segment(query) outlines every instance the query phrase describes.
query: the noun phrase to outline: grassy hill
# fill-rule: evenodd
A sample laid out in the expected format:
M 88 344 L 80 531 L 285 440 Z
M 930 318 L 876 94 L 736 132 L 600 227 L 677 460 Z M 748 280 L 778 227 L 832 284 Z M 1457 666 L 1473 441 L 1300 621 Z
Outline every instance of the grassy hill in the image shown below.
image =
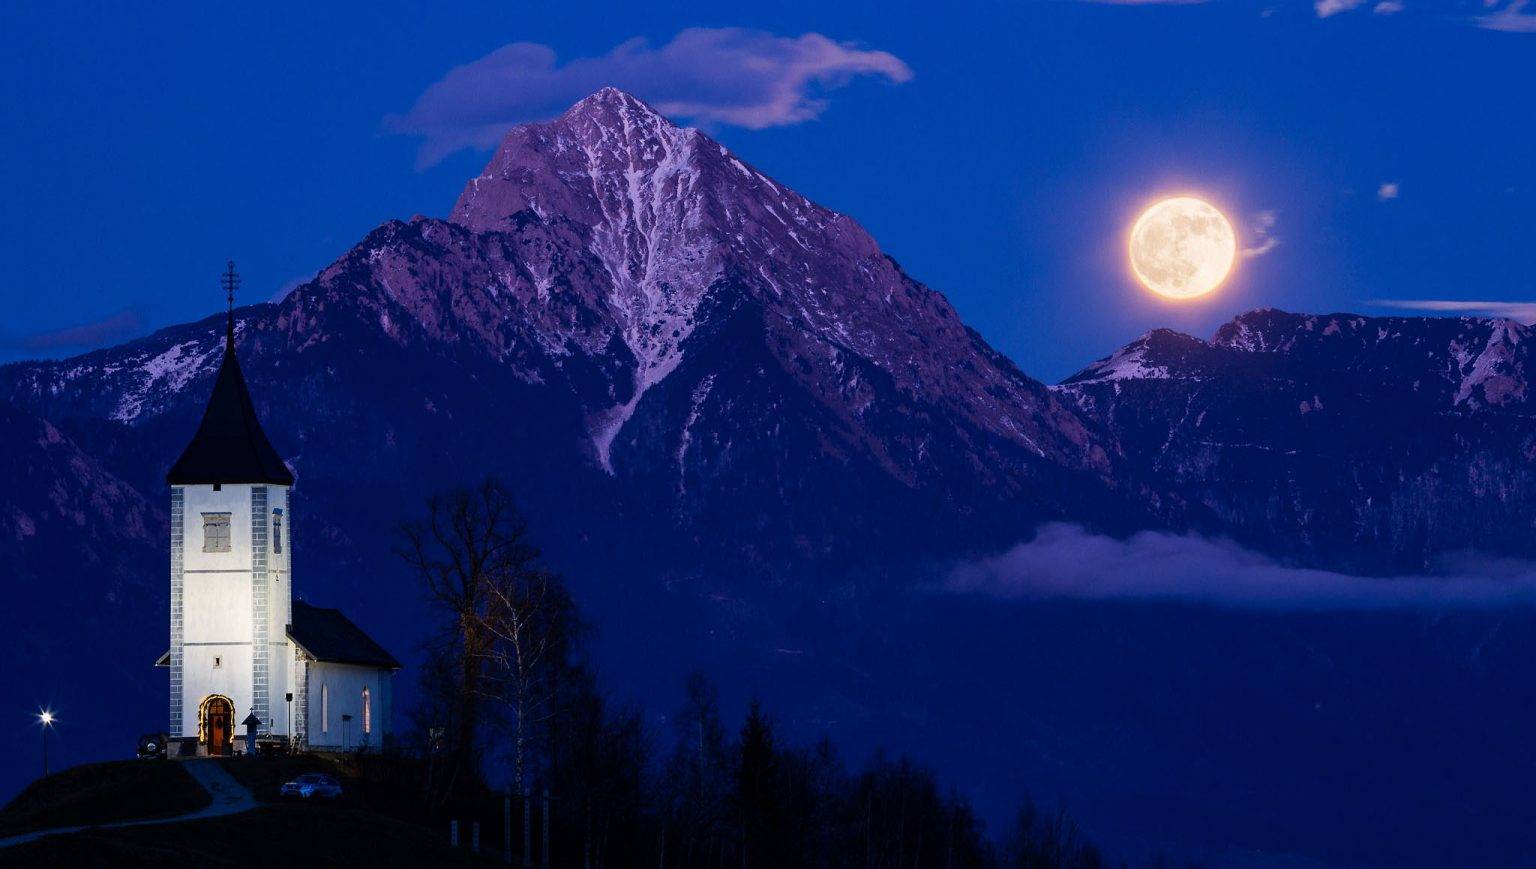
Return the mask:
M 168 817 L 201 809 L 209 804 L 210 798 L 179 764 L 166 761 L 117 761 L 78 766 L 35 781 L 0 811 L 0 838 L 44 828 L 98 824 L 127 820 Z
M 465 848 L 449 849 L 443 833 L 350 806 L 270 805 L 246 813 L 191 822 L 159 824 L 116 829 L 94 829 L 73 834 L 54 836 L 0 851 L 0 862 L 7 866 L 216 867 L 317 865 L 452 866 L 501 865 L 489 855 L 473 855 Z
M 56 835 L 0 850 L 0 866 L 72 866 L 155 867 L 312 865 L 487 865 L 500 860 L 448 847 L 446 823 L 429 822 L 409 804 L 415 788 L 403 788 L 386 772 L 394 765 L 377 757 L 372 764 L 357 764 L 354 759 L 304 756 L 272 759 L 232 758 L 219 762 L 262 803 L 253 811 L 213 818 L 120 828 L 93 827 L 76 833 Z M 170 817 L 204 808 L 210 799 L 178 761 L 125 761 L 79 766 L 35 782 L 0 812 L 0 837 L 49 828 Z M 309 770 L 335 774 L 342 782 L 347 795 L 335 805 L 282 803 L 277 796 L 281 782 Z

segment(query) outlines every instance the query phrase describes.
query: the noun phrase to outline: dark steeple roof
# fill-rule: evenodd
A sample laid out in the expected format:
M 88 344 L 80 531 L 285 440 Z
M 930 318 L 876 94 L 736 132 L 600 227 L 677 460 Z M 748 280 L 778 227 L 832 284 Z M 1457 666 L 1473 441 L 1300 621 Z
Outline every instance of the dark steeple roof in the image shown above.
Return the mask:
M 166 480 L 169 485 L 232 483 L 292 485 L 295 479 L 262 430 L 236 356 L 234 344 L 233 316 L 228 322 L 223 360 L 208 404 L 196 434 L 168 473 Z
M 338 610 L 313 606 L 299 600 L 292 600 L 292 623 L 287 626 L 288 635 L 307 653 L 317 661 L 399 669 L 400 663 Z

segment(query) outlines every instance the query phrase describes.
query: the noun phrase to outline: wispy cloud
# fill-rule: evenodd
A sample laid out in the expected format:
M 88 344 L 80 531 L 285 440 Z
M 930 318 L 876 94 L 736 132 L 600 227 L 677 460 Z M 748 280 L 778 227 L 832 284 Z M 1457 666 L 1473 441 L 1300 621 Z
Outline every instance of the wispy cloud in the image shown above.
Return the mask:
M 1314 0 L 1313 9 L 1320 19 L 1369 6 L 1377 15 L 1393 15 L 1407 11 L 1426 14 L 1440 17 L 1444 20 L 1474 25 L 1483 29 L 1514 33 L 1536 33 L 1536 3 L 1531 0 L 1437 0 L 1433 2 L 1415 2 L 1411 4 L 1406 0 L 1352 0 Z
M 1477 26 L 1490 30 L 1514 33 L 1536 33 L 1536 8 L 1531 5 L 1530 0 L 1509 0 L 1505 3 L 1500 0 L 1485 0 L 1485 7 L 1488 11 L 1472 19 Z
M 280 302 L 287 298 L 294 290 L 314 279 L 317 275 L 309 274 L 292 278 L 281 285 L 275 290 L 268 300 L 275 303 Z
M 1389 308 L 1440 313 L 1449 313 L 1493 317 L 1504 317 L 1526 323 L 1536 323 L 1536 301 L 1447 300 L 1417 299 L 1367 299 L 1366 304 Z
M 1385 182 L 1380 184 L 1377 190 L 1377 199 L 1380 201 L 1387 201 L 1397 199 L 1400 193 L 1400 187 L 1398 182 Z
M 1274 250 L 1281 242 L 1274 232 L 1278 218 L 1277 211 L 1267 210 L 1256 213 L 1250 223 L 1250 231 L 1252 243 L 1241 251 L 1243 257 L 1249 259 L 1260 257 Z
M 143 316 L 135 309 L 125 308 L 95 320 L 65 328 L 11 337 L 0 342 L 0 346 L 25 354 L 53 355 L 67 352 L 92 349 L 126 339 L 142 332 L 144 325 Z
M 1366 0 L 1315 0 L 1314 9 L 1318 18 L 1325 18 L 1360 7 L 1365 4 Z
M 1440 570 L 1419 576 L 1362 577 L 1321 570 L 1288 567 L 1229 541 L 1159 532 L 1143 532 L 1123 540 L 1092 534 L 1077 526 L 1056 523 L 1042 528 L 1036 538 L 1001 555 L 963 566 L 951 573 L 945 584 L 946 591 L 1010 598 L 1171 601 L 1193 602 L 1228 608 L 1297 611 L 1481 608 L 1536 605 L 1536 563 L 1464 555 L 1447 560 Z
M 707 125 L 727 125 L 757 129 L 801 123 L 819 117 L 828 106 L 824 93 L 866 75 L 900 83 L 914 76 L 907 64 L 890 52 L 871 50 L 811 32 L 794 38 L 744 28 L 694 28 L 681 31 L 664 45 L 654 46 L 642 38 L 630 39 L 603 55 L 559 61 L 553 47 L 529 42 L 514 42 L 453 70 L 427 88 L 406 114 L 385 118 L 386 130 L 423 137 L 419 165 L 431 165 L 457 150 L 493 148 L 511 124 L 552 118 L 572 103 L 607 85 L 633 92 L 666 114 Z

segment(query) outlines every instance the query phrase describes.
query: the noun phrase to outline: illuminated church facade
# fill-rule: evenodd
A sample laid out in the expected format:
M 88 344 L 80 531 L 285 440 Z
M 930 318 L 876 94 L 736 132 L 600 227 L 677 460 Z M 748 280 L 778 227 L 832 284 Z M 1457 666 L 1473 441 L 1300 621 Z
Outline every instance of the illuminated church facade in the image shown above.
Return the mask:
M 199 428 L 166 477 L 171 493 L 169 649 L 156 663 L 169 671 L 168 747 L 173 756 L 221 754 L 250 750 L 245 735 L 253 727 L 258 737 L 313 750 L 344 750 L 381 746 L 391 733 L 391 681 L 400 664 L 338 610 L 319 608 L 294 599 L 292 563 L 292 473 L 269 442 L 259 422 L 235 352 L 232 312 L 227 325 L 223 360 Z

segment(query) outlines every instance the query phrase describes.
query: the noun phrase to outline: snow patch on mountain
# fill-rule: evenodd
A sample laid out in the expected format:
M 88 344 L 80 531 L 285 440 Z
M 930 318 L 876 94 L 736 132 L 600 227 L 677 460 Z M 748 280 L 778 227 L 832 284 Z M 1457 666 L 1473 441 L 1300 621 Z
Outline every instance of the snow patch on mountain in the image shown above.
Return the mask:
M 716 374 L 709 374 L 691 392 L 689 412 L 680 433 L 676 459 L 678 471 L 678 494 L 686 494 L 686 456 L 693 439 L 693 427 L 698 421 L 702 404 L 713 388 L 716 378 Z
M 1453 345 L 1453 353 L 1463 375 L 1453 403 L 1459 406 L 1473 401 L 1481 389 L 1481 399 L 1491 405 L 1501 406 L 1527 398 L 1527 385 L 1523 369 L 1517 356 L 1519 343 L 1530 335 L 1530 328 L 1512 320 L 1500 319 L 1492 322 L 1489 334 L 1481 349 L 1474 358 L 1466 345 Z
M 109 418 L 132 425 L 145 411 L 148 403 L 167 394 L 178 394 L 196 375 L 207 371 L 215 354 L 221 349 L 218 340 L 192 339 L 174 345 L 152 356 L 147 354 L 138 361 L 128 362 L 137 367 L 134 378 L 136 385 L 123 393 Z
M 1172 375 L 1166 366 L 1147 362 L 1148 346 L 1145 338 L 1120 349 L 1106 359 L 1090 365 L 1085 373 L 1090 379 L 1102 381 L 1169 379 Z
M 586 158 L 588 177 L 604 219 L 593 228 L 593 248 L 612 280 L 611 302 L 622 315 L 621 335 L 636 361 L 635 393 L 629 401 L 616 407 L 594 437 L 602 467 L 611 471 L 608 454 L 612 441 L 645 393 L 667 377 L 682 359 L 681 345 L 691 333 L 699 300 L 716 275 L 699 273 L 697 266 L 709 262 L 713 240 L 689 231 L 697 229 L 701 218 L 695 208 L 699 171 L 693 160 L 698 132 L 675 127 L 654 115 L 624 104 L 619 111 L 621 127 L 597 126 L 595 139 L 585 138 L 576 144 Z

